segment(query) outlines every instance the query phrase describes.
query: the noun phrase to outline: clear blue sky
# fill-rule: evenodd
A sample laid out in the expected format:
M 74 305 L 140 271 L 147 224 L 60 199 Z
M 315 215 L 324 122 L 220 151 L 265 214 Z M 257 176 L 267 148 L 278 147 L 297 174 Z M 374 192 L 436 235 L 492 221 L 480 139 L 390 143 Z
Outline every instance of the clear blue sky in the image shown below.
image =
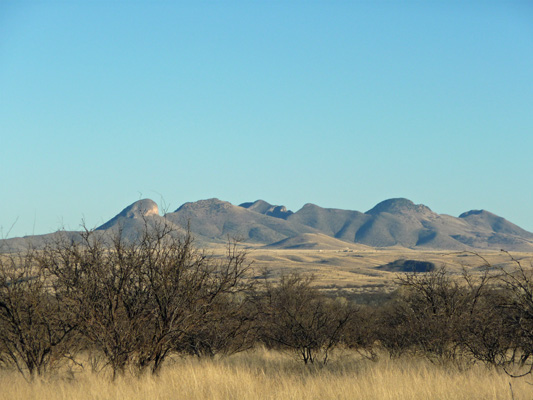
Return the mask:
M 365 211 L 386 198 L 406 197 L 437 212 L 454 215 L 472 209 L 487 209 L 533 232 L 533 3 L 529 1 L 134 1 L 5 1 L 0 1 L 0 234 L 9 237 L 50 232 L 59 228 L 78 229 L 83 217 L 90 228 L 99 225 L 139 198 L 151 198 L 172 211 L 185 202 L 215 197 L 237 204 L 260 199 L 296 210 L 309 201 L 321 206 Z

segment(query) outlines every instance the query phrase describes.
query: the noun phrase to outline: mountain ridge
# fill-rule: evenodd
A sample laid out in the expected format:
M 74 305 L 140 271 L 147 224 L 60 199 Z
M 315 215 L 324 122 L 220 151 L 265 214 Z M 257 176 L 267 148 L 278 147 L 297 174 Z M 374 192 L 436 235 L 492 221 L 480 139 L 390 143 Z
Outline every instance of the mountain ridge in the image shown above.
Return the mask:
M 119 232 L 132 240 L 146 227 L 164 223 L 170 224 L 177 232 L 182 233 L 189 229 L 201 244 L 222 243 L 234 237 L 250 244 L 278 247 L 303 248 L 318 248 L 322 245 L 331 248 L 341 246 L 345 243 L 377 247 L 400 246 L 413 249 L 468 250 L 485 249 L 533 252 L 533 234 L 497 215 L 485 210 L 469 210 L 456 217 L 445 214 L 437 214 L 428 207 L 404 198 L 394 198 L 382 201 L 366 212 L 322 207 L 308 202 L 295 213 L 282 205 L 273 205 L 261 199 L 236 205 L 216 198 L 183 203 L 174 211 L 161 216 L 157 205 L 152 199 L 143 199 L 132 203 L 110 220 L 95 229 L 100 232 Z M 4 248 L 19 248 L 24 241 L 39 245 L 46 239 L 45 235 L 0 240 L 0 252 Z M 64 233 L 76 238 L 77 231 Z M 330 241 L 326 236 L 339 241 Z

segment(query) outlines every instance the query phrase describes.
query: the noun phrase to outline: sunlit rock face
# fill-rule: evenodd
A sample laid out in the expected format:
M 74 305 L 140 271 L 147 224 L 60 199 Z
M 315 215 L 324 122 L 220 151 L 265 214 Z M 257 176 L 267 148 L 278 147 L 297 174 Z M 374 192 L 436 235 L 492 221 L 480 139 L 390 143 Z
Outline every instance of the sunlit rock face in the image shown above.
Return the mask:
M 153 200 L 149 199 L 142 199 L 130 205 L 124 209 L 118 214 L 113 218 L 104 224 L 97 228 L 97 230 L 106 230 L 111 228 L 119 224 L 123 225 L 124 221 L 129 220 L 139 220 L 148 217 L 155 216 L 159 216 L 158 206 Z
M 136 202 L 124 209 L 119 215 L 128 218 L 140 218 L 153 215 L 159 215 L 158 205 L 154 201 L 150 199 L 144 199 Z

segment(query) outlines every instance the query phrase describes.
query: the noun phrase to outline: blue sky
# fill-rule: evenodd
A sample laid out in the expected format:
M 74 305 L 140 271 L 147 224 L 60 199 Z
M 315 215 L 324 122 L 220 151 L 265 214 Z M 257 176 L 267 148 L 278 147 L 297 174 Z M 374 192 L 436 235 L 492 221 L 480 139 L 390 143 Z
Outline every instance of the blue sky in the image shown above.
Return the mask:
M 261 199 L 296 210 L 308 202 L 322 206 L 366 211 L 382 200 L 402 196 L 452 216 L 471 209 L 487 209 L 533 232 L 533 179 L 533 3 L 526 1 L 463 2 L 447 1 L 30 1 L 0 1 L 0 163 L 2 183 L 0 194 L 0 233 L 3 237 L 47 233 L 61 228 L 78 229 L 83 218 L 90 228 L 99 225 L 139 198 L 151 198 L 172 212 L 184 202 L 216 197 L 236 204 Z

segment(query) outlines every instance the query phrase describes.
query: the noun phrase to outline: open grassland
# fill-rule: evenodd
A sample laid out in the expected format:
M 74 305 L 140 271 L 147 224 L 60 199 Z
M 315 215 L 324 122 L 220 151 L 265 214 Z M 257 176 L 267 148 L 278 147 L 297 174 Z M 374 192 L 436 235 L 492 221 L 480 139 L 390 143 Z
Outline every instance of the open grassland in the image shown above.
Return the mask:
M 368 293 L 380 293 L 393 291 L 396 287 L 395 283 L 398 273 L 381 270 L 376 267 L 401 259 L 433 262 L 436 267 L 445 266 L 448 271 L 453 274 L 460 274 L 463 268 L 474 275 L 483 271 L 483 265 L 486 261 L 496 270 L 500 268 L 511 268 L 516 265 L 508 253 L 497 251 L 462 252 L 427 250 L 413 250 L 401 247 L 385 248 L 372 248 L 365 246 L 358 248 L 352 246 L 341 249 L 273 249 L 265 247 L 247 248 L 248 260 L 253 261 L 253 268 L 256 275 L 260 274 L 262 270 L 269 270 L 273 279 L 281 275 L 294 272 L 305 273 L 312 273 L 315 277 L 315 284 L 321 288 L 334 293 L 341 289 L 355 294 Z M 528 268 L 533 258 L 533 253 L 512 252 L 512 256 Z M 214 249 L 215 253 L 222 253 L 224 249 Z
M 66 263 L 55 277 L 61 290 L 52 291 L 44 272 L 54 273 L 53 268 L 34 268 L 36 260 L 55 267 L 56 253 L 31 254 L 29 258 L 3 258 L 3 313 L 0 328 L 0 399 L 408 399 L 533 399 L 533 376 L 513 380 L 500 369 L 486 365 L 519 365 L 509 354 L 524 355 L 531 359 L 531 340 L 532 324 L 531 300 L 532 296 L 531 253 L 485 252 L 481 254 L 393 249 L 348 248 L 344 249 L 280 249 L 248 248 L 248 259 L 253 262 L 250 278 L 245 260 L 238 251 L 231 254 L 224 270 L 224 248 L 212 249 L 214 258 L 204 258 L 202 253 L 189 253 L 178 248 L 170 254 L 177 263 L 154 262 L 140 264 L 117 262 L 124 259 L 112 252 L 76 253 L 84 263 Z M 398 286 L 399 272 L 378 268 L 399 259 L 425 261 L 448 268 L 425 274 L 404 274 L 404 289 L 396 292 L 392 303 L 362 302 L 356 294 L 393 292 Z M 63 271 L 73 265 L 87 267 L 83 280 L 69 281 Z M 166 293 L 173 293 L 165 305 L 175 310 L 176 319 L 166 320 L 167 312 L 153 312 Z M 267 267 L 272 285 L 249 285 Z M 179 262 L 184 255 L 207 264 L 197 270 Z M 156 365 L 155 355 L 163 344 L 168 358 Z M 125 280 L 126 285 L 115 285 L 117 273 L 141 278 Z M 380 353 L 373 361 L 348 348 Z M 263 345 L 300 353 L 300 361 L 295 355 L 256 347 Z M 502 277 L 483 276 L 484 262 Z M 257 349 L 226 357 L 214 356 L 242 350 L 252 345 Z M 286 276 L 291 272 L 315 274 L 316 282 L 301 276 Z M 210 304 L 205 293 L 226 293 Z M 59 344 L 53 344 L 52 334 L 68 333 Z M 135 248 L 131 259 L 151 260 Z M 83 349 L 89 349 L 100 357 L 83 359 Z M 31 382 L 10 368 L 18 364 Z M 458 286 L 463 268 L 472 274 Z M 153 330 L 159 326 L 177 326 L 178 330 Z M 329 299 L 318 288 L 342 298 Z M 327 365 L 319 364 L 323 354 L 329 361 Z M 162 279 L 142 280 L 151 274 Z M 515 268 L 518 260 L 528 269 Z M 386 354 L 404 355 L 391 360 Z M 65 356 L 76 354 L 76 363 Z M 485 284 L 490 279 L 501 286 Z M 151 376 L 149 366 L 158 373 Z M 101 256 L 94 263 L 93 254 Z
M 185 358 L 175 360 L 164 368 L 158 378 L 147 375 L 139 377 L 129 374 L 112 382 L 106 372 L 94 373 L 81 370 L 70 374 L 60 373 L 54 376 L 29 383 L 16 374 L 4 371 L 0 372 L 0 399 L 45 399 L 49 400 L 78 399 L 114 399 L 118 400 L 153 399 L 361 399 L 485 399 L 532 399 L 533 389 L 527 378 L 515 379 L 509 378 L 505 373 L 479 365 L 463 369 L 456 366 L 435 365 L 423 360 L 405 358 L 392 360 L 384 356 L 377 361 L 371 361 L 349 353 L 339 354 L 337 358 L 325 367 L 307 366 L 299 363 L 289 355 L 271 351 L 257 350 L 217 360 Z

